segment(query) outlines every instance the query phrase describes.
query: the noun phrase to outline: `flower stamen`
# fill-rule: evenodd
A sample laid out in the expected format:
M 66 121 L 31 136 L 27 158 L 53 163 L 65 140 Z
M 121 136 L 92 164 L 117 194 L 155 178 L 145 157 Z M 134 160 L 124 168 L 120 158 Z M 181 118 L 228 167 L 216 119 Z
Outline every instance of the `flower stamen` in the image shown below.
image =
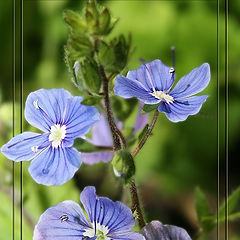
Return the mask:
M 53 148 L 57 148 L 61 143 L 64 138 L 65 138 L 66 134 L 66 126 L 64 125 L 61 126 L 60 124 L 56 124 L 52 126 L 51 127 L 49 138 L 49 142 L 50 141 L 52 142 L 52 146 Z
M 174 100 L 173 97 L 168 94 L 167 94 L 162 91 L 155 91 L 152 93 L 150 93 L 151 95 L 158 99 L 163 99 L 168 103 L 166 104 L 173 103 Z

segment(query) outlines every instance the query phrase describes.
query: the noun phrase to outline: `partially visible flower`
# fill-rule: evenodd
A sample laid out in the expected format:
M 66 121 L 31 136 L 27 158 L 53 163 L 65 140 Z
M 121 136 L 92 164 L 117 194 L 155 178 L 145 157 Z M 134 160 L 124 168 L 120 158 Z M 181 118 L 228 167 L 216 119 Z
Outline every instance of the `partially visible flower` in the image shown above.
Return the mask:
M 198 113 L 202 105 L 206 100 L 208 96 L 204 95 L 200 96 L 193 96 L 206 88 L 210 80 L 210 68 L 208 63 L 204 63 L 199 67 L 194 69 L 188 74 L 181 78 L 172 90 L 171 89 L 174 82 L 175 74 L 175 70 L 165 65 L 159 60 L 154 60 L 154 61 L 141 65 L 137 70 L 129 71 L 126 77 L 118 75 L 115 81 L 115 85 L 114 90 L 117 95 L 126 98 L 138 97 L 137 98 L 146 104 L 160 104 L 158 108 L 158 112 L 164 112 L 168 119 L 173 122 L 183 121 L 190 115 L 194 115 Z
M 46 185 L 60 185 L 66 182 L 72 178 L 74 174 L 79 168 L 82 162 L 80 154 L 73 146 L 74 139 L 82 136 L 86 134 L 94 123 L 99 120 L 99 113 L 95 107 L 81 105 L 82 97 L 74 97 L 67 91 L 63 89 L 41 89 L 29 94 L 26 101 L 25 112 L 25 118 L 30 124 L 44 132 L 42 134 L 31 132 L 24 132 L 14 137 L 6 144 L 2 146 L 1 151 L 6 157 L 16 162 L 33 160 L 29 167 L 29 171 L 34 180 L 38 183 Z
M 191 240 L 191 239 L 187 232 L 182 228 L 176 226 L 170 225 L 163 225 L 161 222 L 157 221 L 153 221 L 150 223 L 141 230 L 141 232 L 145 238 L 147 240 Z
M 93 125 L 92 130 L 92 139 L 85 139 L 89 142 L 97 146 L 109 147 L 113 147 L 113 144 L 111 132 L 105 115 L 101 114 L 100 116 L 100 120 Z M 82 159 L 85 164 L 89 164 L 90 165 L 101 162 L 107 162 L 111 161 L 114 155 L 113 151 L 103 151 L 101 152 L 82 153 Z M 140 101 L 138 111 L 135 122 L 133 133 L 134 134 L 138 131 L 142 129 L 148 123 L 149 119 L 148 114 L 141 114 L 141 110 L 143 106 L 143 102 L 142 104 Z M 117 125 L 120 130 L 122 129 L 122 122 L 117 121 Z
M 96 195 L 96 191 L 94 187 L 85 187 L 80 196 L 80 200 L 84 208 L 83 210 L 76 202 L 68 200 L 47 209 L 41 216 L 36 227 L 35 225 L 33 240 L 81 240 L 79 239 L 88 240 L 144 240 L 144 237 L 139 233 L 131 231 L 135 224 L 135 220 L 131 211 L 127 206 L 120 202 L 115 202 L 105 197 L 99 197 Z

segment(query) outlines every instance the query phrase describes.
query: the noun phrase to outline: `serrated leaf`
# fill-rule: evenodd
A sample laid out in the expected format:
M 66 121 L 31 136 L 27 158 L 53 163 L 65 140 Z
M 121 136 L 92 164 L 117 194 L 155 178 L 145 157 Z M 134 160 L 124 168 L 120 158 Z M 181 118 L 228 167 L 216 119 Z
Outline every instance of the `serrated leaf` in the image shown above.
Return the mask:
M 86 23 L 81 18 L 78 14 L 71 10 L 65 10 L 63 14 L 63 19 L 66 24 L 70 27 L 72 31 L 81 32 L 85 32 L 87 28 Z
M 101 85 L 101 78 L 98 71 L 98 67 L 96 62 L 92 59 L 87 58 L 81 62 L 80 65 L 80 70 L 82 74 L 84 83 L 85 83 L 87 89 L 91 92 L 95 93 L 99 93 L 99 92 Z
M 85 98 L 84 99 L 82 102 L 82 104 L 87 105 L 95 105 L 99 103 L 101 101 L 102 97 L 100 96 L 89 96 Z
M 141 112 L 144 113 L 148 113 L 158 108 L 159 104 L 152 104 L 154 105 L 150 104 L 144 104 L 144 105 Z

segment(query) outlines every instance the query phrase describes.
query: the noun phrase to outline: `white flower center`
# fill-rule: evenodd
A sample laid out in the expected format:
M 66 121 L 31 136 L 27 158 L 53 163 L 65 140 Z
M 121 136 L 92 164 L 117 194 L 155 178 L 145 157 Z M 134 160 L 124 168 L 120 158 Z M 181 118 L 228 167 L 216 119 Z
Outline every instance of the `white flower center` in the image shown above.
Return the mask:
M 167 94 L 162 91 L 155 91 L 152 93 L 150 93 L 151 95 L 158 99 L 164 99 L 169 105 L 169 103 L 173 103 L 174 100 L 173 97 L 168 94 Z
M 107 227 L 103 225 L 101 225 L 98 223 L 96 223 L 96 235 L 95 232 L 95 223 L 92 223 L 93 228 L 89 228 L 85 229 L 85 233 L 84 231 L 83 236 L 91 238 L 95 236 L 97 236 L 97 240 L 111 240 L 107 235 L 109 231 Z
M 60 124 L 56 124 L 52 126 L 51 127 L 49 138 L 49 141 L 52 142 L 52 147 L 53 147 L 57 148 L 61 143 L 61 141 L 65 138 L 66 134 L 66 126 L 64 125 L 61 126 Z

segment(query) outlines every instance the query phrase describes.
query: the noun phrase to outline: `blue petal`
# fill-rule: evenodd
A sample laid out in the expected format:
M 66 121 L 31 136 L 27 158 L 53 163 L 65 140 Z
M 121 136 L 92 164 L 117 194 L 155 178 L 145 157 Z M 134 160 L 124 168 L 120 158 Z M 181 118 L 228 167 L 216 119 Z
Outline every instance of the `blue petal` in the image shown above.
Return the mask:
M 91 153 L 81 153 L 81 157 L 83 162 L 86 164 L 90 165 L 95 164 L 101 162 L 107 162 L 111 161 L 114 155 L 114 153 L 112 152 L 93 152 Z
M 132 80 L 136 80 L 142 83 L 146 88 L 152 92 L 154 92 L 151 90 L 155 89 L 159 91 L 168 91 L 168 90 L 172 85 L 174 81 L 174 71 L 172 74 L 170 71 L 171 68 L 162 63 L 161 61 L 157 59 L 151 62 L 141 65 L 137 70 L 129 71 L 126 77 Z
M 200 96 L 196 96 L 190 97 L 180 100 L 176 101 L 176 100 L 172 103 L 168 104 L 164 102 L 160 104 L 158 108 L 159 112 L 164 112 L 168 119 L 173 122 L 177 122 L 186 120 L 189 115 L 193 115 L 197 114 L 200 110 L 202 106 L 202 105 L 206 100 L 208 96 L 204 95 Z
M 187 232 L 183 229 L 182 228 L 170 225 L 163 225 L 161 222 L 157 221 L 153 221 L 150 223 L 141 230 L 141 232 L 145 238 L 147 240 L 160 240 L 158 239 L 170 240 L 174 239 L 175 240 L 191 240 L 191 239 Z
M 135 220 L 130 209 L 127 206 L 120 202 L 114 202 L 108 198 L 102 197 L 97 197 L 95 187 L 85 187 L 80 196 L 80 199 L 83 205 L 90 222 L 99 223 L 109 228 L 109 233 L 107 234 L 112 234 L 120 232 L 125 232 L 131 230 L 135 224 Z
M 120 233 L 115 235 L 111 235 L 111 239 L 116 240 L 114 239 L 123 240 L 145 240 L 145 237 L 139 233 L 131 231 L 131 232 L 124 233 Z M 161 239 L 156 239 L 159 240 L 163 240 Z
M 105 115 L 101 114 L 100 116 L 100 120 L 95 123 L 92 128 L 92 139 L 90 140 L 88 139 L 86 140 L 93 144 L 99 146 L 109 146 L 109 147 L 113 146 L 113 144 L 111 132 Z
M 124 232 L 129 231 L 133 228 L 135 224 L 135 220 L 133 216 L 132 212 L 129 207 L 128 207 L 124 204 L 120 202 L 113 202 L 109 199 L 103 198 L 102 202 L 105 207 L 105 209 L 108 208 L 108 216 L 110 216 L 108 222 L 104 219 L 105 223 L 104 225 L 108 227 L 110 231 L 109 230 L 109 234 L 115 234 Z M 112 202 L 113 204 L 110 203 Z M 106 213 L 105 216 L 106 218 Z
M 152 91 L 150 90 L 139 81 L 135 80 L 131 80 L 121 75 L 119 75 L 116 77 L 114 90 L 115 94 L 121 97 L 126 98 L 131 98 L 135 97 L 139 99 L 141 101 L 147 104 L 156 104 L 160 102 L 160 101 L 161 100 L 157 99 L 150 94 Z
M 36 182 L 40 184 L 49 185 L 59 185 L 63 184 L 72 178 L 75 172 L 80 168 L 81 162 L 80 153 L 76 149 L 72 148 L 54 148 L 50 146 L 44 151 L 35 158 L 31 163 L 29 167 L 29 171 L 31 175 Z
M 67 99 L 73 96 L 67 91 L 63 89 L 51 89 L 49 90 L 45 89 L 41 89 L 34 92 L 30 93 L 26 100 L 25 113 L 25 117 L 28 122 L 32 125 L 43 131 L 49 131 L 54 124 L 60 123 L 66 107 Z
M 66 125 L 66 136 L 64 140 L 66 144 L 67 141 L 69 147 L 69 142 L 72 142 L 75 138 L 80 137 L 84 135 L 89 131 L 91 126 L 96 122 L 99 120 L 99 113 L 97 109 L 97 108 L 90 106 L 82 105 L 81 102 L 82 98 L 80 97 L 73 97 L 68 100 L 68 101 L 66 113 L 64 115 L 62 124 Z
M 90 227 L 84 213 L 78 204 L 73 201 L 68 200 L 51 207 L 44 212 L 41 216 L 39 220 L 37 225 L 35 226 L 33 240 L 53 240 L 57 239 L 62 240 L 77 240 L 82 239 L 85 229 Z
M 48 134 L 39 134 L 31 132 L 24 132 L 12 138 L 9 142 L 2 146 L 1 151 L 5 157 L 12 160 L 17 162 L 22 161 L 26 161 L 30 160 L 40 153 L 42 149 L 43 149 L 49 145 Z
M 141 114 L 141 110 L 142 110 L 144 104 L 142 103 L 144 102 L 139 102 L 139 106 L 137 116 L 135 122 L 133 134 L 134 134 L 138 131 L 144 128 L 147 123 L 148 125 L 149 119 L 149 117 L 147 113 L 145 114 Z
M 175 99 L 191 96 L 200 92 L 207 87 L 208 84 L 210 80 L 210 67 L 208 63 L 204 63 L 199 67 L 194 69 L 188 74 L 181 78 L 173 89 L 169 94 Z

